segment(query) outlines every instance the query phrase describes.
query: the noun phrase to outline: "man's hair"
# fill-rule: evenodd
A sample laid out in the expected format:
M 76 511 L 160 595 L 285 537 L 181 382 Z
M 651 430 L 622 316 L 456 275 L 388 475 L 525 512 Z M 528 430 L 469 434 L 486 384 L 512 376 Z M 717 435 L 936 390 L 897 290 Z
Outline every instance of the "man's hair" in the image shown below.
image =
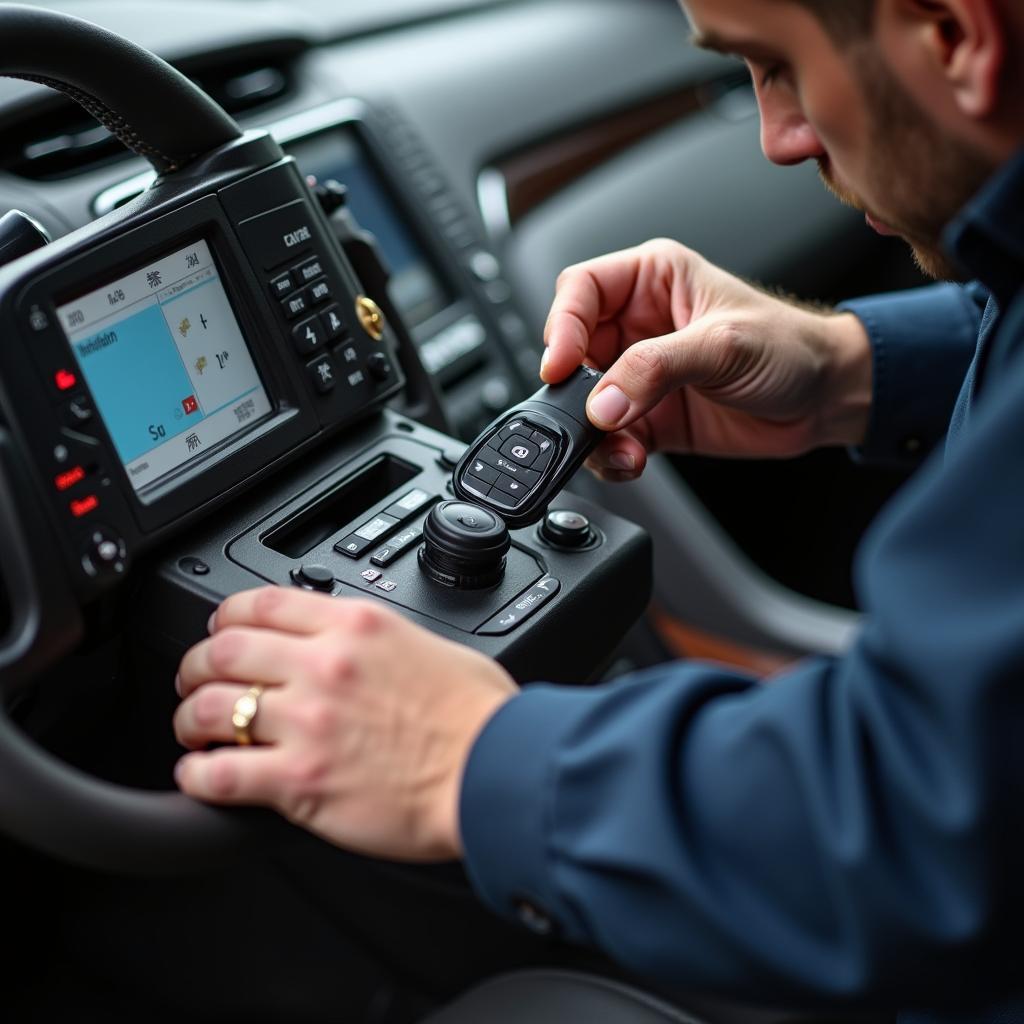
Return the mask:
M 832 36 L 839 42 L 854 40 L 870 33 L 873 23 L 876 0 L 796 0 L 803 6 L 809 9 L 818 16 Z

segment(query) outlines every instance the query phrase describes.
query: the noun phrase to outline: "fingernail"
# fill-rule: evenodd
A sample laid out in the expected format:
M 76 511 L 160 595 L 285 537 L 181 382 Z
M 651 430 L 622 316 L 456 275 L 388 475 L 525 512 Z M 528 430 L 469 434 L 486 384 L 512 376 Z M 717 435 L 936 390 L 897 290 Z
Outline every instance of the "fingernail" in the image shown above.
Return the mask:
M 548 365 L 550 358 L 550 350 L 545 348 L 540 365 L 540 374 L 543 375 Z
M 212 634 L 215 628 L 216 610 L 212 612 L 208 620 L 207 627 L 208 634 Z
M 184 770 L 184 759 L 180 759 L 175 765 L 173 771 L 173 775 L 175 783 L 181 789 Z
M 592 418 L 600 424 L 613 426 L 626 415 L 630 406 L 630 402 L 626 395 L 614 385 L 609 385 L 589 402 L 589 412 Z
M 610 467 L 616 470 L 627 472 L 631 472 L 635 470 L 636 466 L 636 461 L 634 456 L 623 452 L 614 452 L 609 457 L 608 462 Z
M 182 695 L 181 683 L 180 674 L 176 674 L 174 681 L 174 687 L 176 692 L 179 697 L 183 696 Z

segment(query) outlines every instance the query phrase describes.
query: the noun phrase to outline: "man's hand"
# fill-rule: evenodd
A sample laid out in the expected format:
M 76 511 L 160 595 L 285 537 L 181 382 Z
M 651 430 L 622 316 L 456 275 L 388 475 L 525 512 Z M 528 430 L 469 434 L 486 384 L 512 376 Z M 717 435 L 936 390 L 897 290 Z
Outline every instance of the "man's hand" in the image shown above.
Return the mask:
M 472 744 L 490 717 L 518 690 L 503 668 L 477 652 L 435 636 L 376 601 L 334 598 L 281 588 L 266 588 L 229 597 L 211 619 L 211 637 L 193 647 L 182 661 L 177 684 L 183 700 L 173 720 L 179 742 L 196 752 L 184 756 L 176 773 L 181 790 L 195 798 L 220 804 L 265 804 L 335 844 L 361 853 L 403 860 L 440 860 L 461 855 L 457 807 L 463 770 Z M 256 683 L 265 688 L 251 729 L 256 746 L 199 752 L 210 743 L 233 743 L 232 712 L 235 701 Z
M 547 383 L 562 381 L 583 361 L 608 371 L 588 403 L 591 422 L 611 432 L 587 464 L 606 480 L 629 480 L 643 472 L 648 453 L 658 450 L 722 456 L 775 457 L 798 455 L 821 445 L 862 443 L 866 433 L 871 401 L 872 363 L 868 335 L 856 317 L 818 312 L 772 297 L 717 268 L 676 242 L 660 240 L 571 267 L 562 273 L 545 332 L 546 353 L 541 373 Z

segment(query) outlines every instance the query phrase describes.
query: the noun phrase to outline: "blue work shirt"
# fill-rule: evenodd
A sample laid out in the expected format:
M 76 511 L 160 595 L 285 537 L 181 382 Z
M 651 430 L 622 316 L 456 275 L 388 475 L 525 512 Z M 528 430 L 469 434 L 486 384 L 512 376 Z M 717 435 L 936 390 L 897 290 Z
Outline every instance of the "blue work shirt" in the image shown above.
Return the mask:
M 693 663 L 672 664 L 593 689 L 532 685 L 497 712 L 474 745 L 462 784 L 461 825 L 468 872 L 478 893 L 499 913 L 553 927 L 568 941 L 596 946 L 633 971 L 680 989 L 712 991 L 760 1003 L 900 1006 L 979 1020 L 1024 1020 L 1024 1015 L 987 1009 L 1024 995 L 1017 933 L 1024 900 L 1024 246 L 1024 154 L 1007 165 L 950 229 L 948 248 L 984 287 L 945 286 L 853 304 L 873 339 L 876 401 L 864 458 L 905 459 L 948 437 L 872 527 L 857 557 L 856 582 L 865 620 L 848 654 L 804 661 L 765 684 L 723 667 Z

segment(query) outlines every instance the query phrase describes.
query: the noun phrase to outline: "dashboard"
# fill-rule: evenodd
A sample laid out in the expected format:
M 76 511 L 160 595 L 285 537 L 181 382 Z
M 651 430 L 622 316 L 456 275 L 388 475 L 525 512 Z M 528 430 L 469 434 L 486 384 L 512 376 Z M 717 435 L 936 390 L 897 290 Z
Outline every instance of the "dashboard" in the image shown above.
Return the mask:
M 194 2 L 125 4 L 67 0 L 55 6 L 115 29 L 164 56 L 200 84 L 246 127 L 268 128 L 307 175 L 344 184 L 348 206 L 361 227 L 375 236 L 389 273 L 388 296 L 406 324 L 438 398 L 432 424 L 468 442 L 492 417 L 534 390 L 544 320 L 557 274 L 567 264 L 659 235 L 681 238 L 731 270 L 810 298 L 837 299 L 859 291 L 910 283 L 894 269 L 900 256 L 871 238 L 856 218 L 824 196 L 811 169 L 773 169 L 758 154 L 756 114 L 744 73 L 734 62 L 689 48 L 685 20 L 673 0 L 516 2 L 264 3 L 204 2 L 200 26 Z M 678 616 L 719 633 L 782 651 L 837 650 L 845 644 L 856 621 L 845 611 L 776 587 L 761 567 L 780 568 L 771 542 L 741 552 L 712 518 L 730 514 L 733 470 L 716 471 L 698 501 L 689 489 L 708 469 L 658 465 L 640 487 L 612 491 L 580 482 L 588 496 L 647 526 L 672 567 L 656 585 L 659 599 Z M 150 184 L 153 174 L 67 101 L 29 82 L 0 80 L 0 207 L 24 210 L 58 238 L 129 202 Z M 687 510 L 677 523 L 664 514 L 669 505 Z M 733 530 L 742 548 L 744 523 Z

